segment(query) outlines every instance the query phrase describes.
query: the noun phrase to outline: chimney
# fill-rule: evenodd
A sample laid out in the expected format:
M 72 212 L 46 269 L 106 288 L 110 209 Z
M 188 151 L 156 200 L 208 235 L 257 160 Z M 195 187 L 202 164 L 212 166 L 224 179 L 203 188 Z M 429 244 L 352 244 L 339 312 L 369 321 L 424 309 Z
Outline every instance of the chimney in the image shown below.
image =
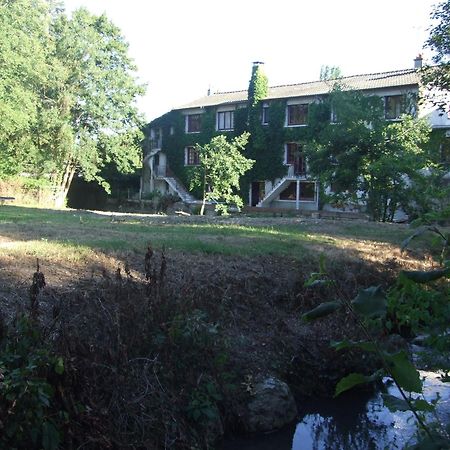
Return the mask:
M 414 69 L 420 69 L 422 68 L 422 64 L 423 60 L 422 54 L 419 54 L 414 60 Z

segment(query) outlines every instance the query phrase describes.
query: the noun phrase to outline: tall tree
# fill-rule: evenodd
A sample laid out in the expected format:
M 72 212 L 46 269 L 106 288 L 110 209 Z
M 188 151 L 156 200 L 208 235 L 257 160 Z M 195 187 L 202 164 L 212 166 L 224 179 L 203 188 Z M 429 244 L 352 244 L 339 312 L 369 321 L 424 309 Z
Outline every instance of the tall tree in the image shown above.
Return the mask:
M 128 55 L 128 47 L 119 30 L 104 16 L 94 16 L 84 9 L 77 10 L 69 19 L 55 1 L 33 0 L 0 0 L 0 61 L 2 71 L 0 81 L 0 174 L 4 177 L 26 173 L 29 178 L 42 178 L 52 183 L 57 194 L 57 204 L 62 205 L 76 171 L 88 181 L 94 180 L 108 188 L 101 175 L 102 168 L 107 164 L 113 164 L 122 172 L 130 172 L 140 165 L 140 127 L 142 122 L 136 107 L 136 98 L 144 91 L 134 77 L 135 66 Z
M 138 166 L 140 161 L 140 128 L 142 121 L 136 107 L 136 98 L 144 92 L 143 87 L 138 84 L 133 74 L 135 67 L 128 55 L 128 46 L 121 35 L 120 30 L 103 15 L 99 16 L 92 15 L 85 9 L 78 9 L 69 20 L 65 15 L 60 15 L 54 23 L 52 30 L 56 44 L 53 58 L 64 66 L 64 78 L 54 93 L 53 100 L 59 115 L 64 118 L 64 123 L 59 123 L 58 134 L 62 143 L 53 149 L 52 167 L 53 181 L 58 189 L 60 203 L 64 200 L 73 177 L 77 170 L 87 181 L 95 180 L 108 188 L 100 173 L 105 164 L 112 162 L 123 172 L 129 172 Z

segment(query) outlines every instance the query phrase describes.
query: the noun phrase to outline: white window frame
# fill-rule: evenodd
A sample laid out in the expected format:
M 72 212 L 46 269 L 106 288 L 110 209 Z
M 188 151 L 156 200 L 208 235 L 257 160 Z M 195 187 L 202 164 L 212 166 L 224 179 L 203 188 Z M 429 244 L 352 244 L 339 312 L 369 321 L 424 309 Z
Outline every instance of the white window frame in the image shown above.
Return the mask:
M 201 121 L 201 114 L 199 113 L 193 113 L 191 114 L 187 114 L 185 117 L 185 133 L 188 134 L 197 134 L 201 132 L 201 129 L 200 130 L 196 131 L 190 131 L 189 128 L 189 118 L 193 116 L 198 116 Z M 201 127 L 201 125 L 200 124 L 200 129 Z
M 195 146 L 193 145 L 189 145 L 191 146 L 186 146 L 185 149 L 184 165 L 188 167 L 196 167 L 200 165 L 200 164 L 199 160 L 198 163 L 194 164 L 190 164 L 189 161 L 189 150 L 191 149 L 195 151 Z
M 228 109 L 230 110 L 217 111 L 216 114 L 216 130 L 219 131 L 234 131 L 234 110 Z M 220 118 L 222 114 L 223 115 L 224 115 L 223 123 L 224 127 L 223 128 L 219 127 L 221 120 Z M 226 116 L 228 113 L 229 115 L 229 123 L 230 127 L 225 127 L 227 123 Z
M 309 113 L 310 103 L 306 102 L 302 102 L 290 103 L 286 105 L 286 119 L 285 126 L 288 127 L 303 127 L 308 126 L 308 119 Z M 306 115 L 306 119 L 305 123 L 295 124 L 290 124 L 290 116 L 289 111 L 292 106 L 305 106 L 307 109 Z

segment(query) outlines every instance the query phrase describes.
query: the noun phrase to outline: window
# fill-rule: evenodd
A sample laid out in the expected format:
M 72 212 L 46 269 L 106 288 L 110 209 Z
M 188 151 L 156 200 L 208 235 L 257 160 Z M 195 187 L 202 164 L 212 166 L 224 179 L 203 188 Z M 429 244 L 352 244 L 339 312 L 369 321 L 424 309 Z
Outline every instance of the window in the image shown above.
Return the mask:
M 198 151 L 192 146 L 190 146 L 185 148 L 185 165 L 190 166 L 195 166 L 200 164 Z
M 293 142 L 286 144 L 285 149 L 285 164 L 293 166 L 294 170 L 294 175 L 306 175 L 306 164 L 304 155 L 302 150 L 302 146 L 300 144 Z
M 315 201 L 315 183 L 313 182 L 300 182 L 300 200 L 303 201 Z
M 446 138 L 444 142 L 442 143 L 440 147 L 441 159 L 441 163 L 448 165 L 450 164 L 450 138 Z
M 263 105 L 262 110 L 262 124 L 264 125 L 268 125 L 269 123 L 269 106 L 267 105 Z
M 330 123 L 335 124 L 339 123 L 338 122 L 338 117 L 336 109 L 332 105 L 330 113 Z
M 191 114 L 186 116 L 186 132 L 189 133 L 197 133 L 201 131 L 201 114 Z
M 296 104 L 294 105 L 288 105 L 287 110 L 287 126 L 305 125 L 307 124 L 308 112 L 308 104 Z
M 402 95 L 397 95 L 393 96 L 385 96 L 385 119 L 392 120 L 399 119 L 404 112 L 404 100 Z
M 299 191 L 299 201 L 315 201 L 315 182 L 300 182 Z M 280 194 L 280 200 L 286 200 L 295 201 L 297 194 L 297 182 L 291 182 L 287 188 L 282 192 Z
M 226 131 L 232 131 L 234 128 L 234 111 L 223 111 L 221 112 L 217 112 L 217 130 Z

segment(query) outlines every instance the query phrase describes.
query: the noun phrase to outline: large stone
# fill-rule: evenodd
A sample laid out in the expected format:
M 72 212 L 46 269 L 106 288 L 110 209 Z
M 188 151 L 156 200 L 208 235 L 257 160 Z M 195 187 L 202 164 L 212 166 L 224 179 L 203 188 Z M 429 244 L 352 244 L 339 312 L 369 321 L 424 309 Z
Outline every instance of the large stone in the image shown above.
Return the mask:
M 297 417 L 297 407 L 293 396 L 287 384 L 273 377 L 270 377 L 256 384 L 252 390 L 252 395 L 246 409 L 246 413 L 244 417 L 244 427 L 247 432 L 268 432 L 277 430 L 290 423 Z

